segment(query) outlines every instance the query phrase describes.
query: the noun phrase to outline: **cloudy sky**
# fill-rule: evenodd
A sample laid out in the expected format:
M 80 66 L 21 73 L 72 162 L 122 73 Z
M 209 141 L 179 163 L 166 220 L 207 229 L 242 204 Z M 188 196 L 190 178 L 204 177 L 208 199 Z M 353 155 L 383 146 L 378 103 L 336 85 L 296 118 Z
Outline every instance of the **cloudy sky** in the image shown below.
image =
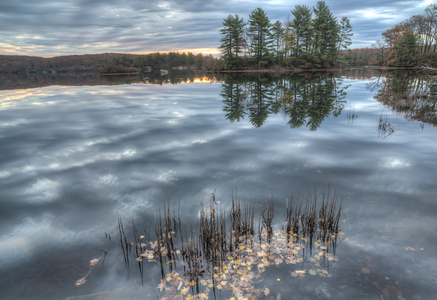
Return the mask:
M 246 19 L 252 10 L 260 6 L 265 10 L 272 21 L 285 21 L 295 5 L 304 4 L 313 8 L 317 0 L 237 0 L 80 0 L 0 0 L 0 54 L 46 56 L 77 54 L 118 52 L 131 53 L 144 53 L 158 51 L 190 51 L 194 53 L 217 53 L 220 39 L 219 29 L 223 18 L 230 14 L 238 14 Z M 348 16 L 353 27 L 353 48 L 370 46 L 372 42 L 380 38 L 381 32 L 403 20 L 420 13 L 435 0 L 327 0 L 326 2 L 336 17 Z

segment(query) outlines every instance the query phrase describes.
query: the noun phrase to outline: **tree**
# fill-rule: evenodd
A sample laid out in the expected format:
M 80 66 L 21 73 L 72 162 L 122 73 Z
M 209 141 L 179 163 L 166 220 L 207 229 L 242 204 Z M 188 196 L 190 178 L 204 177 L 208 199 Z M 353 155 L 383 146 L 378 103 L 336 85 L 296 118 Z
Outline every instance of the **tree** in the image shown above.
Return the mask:
M 303 5 L 297 5 L 291 12 L 294 18 L 292 20 L 288 25 L 289 28 L 294 37 L 294 55 L 299 58 L 302 52 L 308 53 L 310 50 L 312 38 L 313 30 L 312 31 L 311 17 L 312 13 L 309 7 Z
M 401 22 L 383 32 L 382 35 L 384 39 L 385 43 L 386 42 L 390 48 L 391 55 L 395 56 L 394 57 L 394 62 L 396 59 L 397 50 L 400 44 L 407 32 L 411 31 L 410 27 L 410 23 L 405 22 Z
M 339 38 L 339 26 L 336 18 L 332 14 L 324 1 L 319 1 L 313 9 L 315 17 L 313 20 L 314 40 L 313 41 L 314 49 L 314 53 L 321 61 L 321 62 L 325 61 L 331 64 L 335 62 L 337 51 L 337 45 Z
M 239 55 L 242 50 L 242 38 L 245 24 L 243 18 L 241 18 L 237 15 L 234 16 L 230 15 L 222 21 L 224 28 L 220 29 L 220 32 L 223 36 L 221 40 L 222 43 L 220 47 L 222 50 L 222 56 L 225 69 L 236 69 L 238 65 Z
M 352 43 L 351 39 L 353 35 L 352 31 L 352 27 L 348 18 L 343 16 L 339 24 L 339 28 L 338 41 L 336 46 L 337 48 L 337 58 L 339 53 L 341 49 L 347 50 L 347 49 Z
M 395 64 L 399 66 L 408 66 L 413 65 L 414 62 L 418 53 L 418 45 L 416 35 L 412 32 L 408 32 L 401 41 L 400 40 L 399 46 L 396 50 L 396 57 Z
M 437 37 L 437 4 L 433 4 L 426 8 L 424 14 L 413 16 L 405 22 L 410 25 L 410 29 L 415 33 L 418 40 L 419 48 L 421 54 L 423 54 L 431 52 L 435 52 L 436 43 Z
M 276 21 L 272 26 L 272 37 L 274 41 L 276 56 L 276 62 L 279 62 L 281 59 L 281 54 L 283 53 L 283 49 L 284 35 L 285 30 L 280 21 Z
M 425 13 L 424 16 L 427 22 L 428 22 L 427 27 L 429 28 L 428 31 L 429 39 L 430 43 L 429 44 L 428 51 L 426 52 L 435 52 L 436 50 L 437 38 L 437 4 L 432 4 L 425 9 Z
M 204 58 L 202 54 L 203 53 L 200 53 L 195 56 L 195 64 L 198 69 L 199 69 L 203 66 L 204 62 Z
M 376 49 L 376 51 L 375 56 L 376 54 L 377 63 L 381 65 L 385 65 L 387 61 L 388 53 L 388 46 L 384 41 L 378 40 L 376 42 L 372 43 L 372 48 Z
M 270 54 L 272 42 L 270 28 L 271 26 L 270 21 L 265 11 L 260 8 L 257 8 L 250 14 L 249 19 L 249 23 L 248 34 L 251 40 L 251 52 L 254 59 L 259 69 L 263 65 L 267 64 L 271 58 Z

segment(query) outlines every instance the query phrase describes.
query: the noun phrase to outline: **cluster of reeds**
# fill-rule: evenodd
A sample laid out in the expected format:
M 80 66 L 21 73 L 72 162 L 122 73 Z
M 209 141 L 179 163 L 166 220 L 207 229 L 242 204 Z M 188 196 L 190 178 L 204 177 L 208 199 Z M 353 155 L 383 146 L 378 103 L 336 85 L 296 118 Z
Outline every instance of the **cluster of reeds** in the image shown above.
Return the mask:
M 221 289 L 226 281 L 226 274 L 232 274 L 231 269 L 251 279 L 256 278 L 268 266 L 273 263 L 297 264 L 305 261 L 305 251 L 311 255 L 313 247 L 318 248 L 316 257 L 319 261 L 334 260 L 333 256 L 329 253 L 329 249 L 335 249 L 337 237 L 339 233 L 339 223 L 342 203 L 338 203 L 339 194 L 331 189 L 320 198 L 319 192 L 315 191 L 305 199 L 295 200 L 292 195 L 287 202 L 285 221 L 279 223 L 279 228 L 274 222 L 274 200 L 271 196 L 267 206 L 259 210 L 257 239 L 255 239 L 255 202 L 243 202 L 233 196 L 228 214 L 224 205 L 216 203 L 214 191 L 207 208 L 201 200 L 198 225 L 183 226 L 180 217 L 171 211 L 169 204 L 164 205 L 163 210 L 158 209 L 155 219 L 155 230 L 156 240 L 147 241 L 144 236 L 139 234 L 132 219 L 134 238 L 132 242 L 128 242 L 121 219 L 119 221 L 120 242 L 126 267 L 129 271 L 129 254 L 134 250 L 142 280 L 145 271 L 144 263 L 155 261 L 161 266 L 162 285 L 170 282 L 174 287 L 174 292 L 183 291 L 182 287 L 190 287 L 194 294 L 204 294 L 211 287 Z M 240 287 L 234 282 L 232 289 L 233 294 L 237 295 L 253 283 L 241 283 Z M 328 273 L 319 266 L 317 270 L 322 277 Z M 306 272 L 297 270 L 295 274 L 300 276 Z M 258 289 L 252 288 L 256 293 L 260 293 Z M 316 274 L 315 268 L 310 274 Z M 179 271 L 185 277 L 179 276 Z M 255 265 L 257 272 L 254 276 Z
M 302 211 L 302 200 L 295 201 L 292 194 L 287 206 L 286 224 L 287 240 L 293 239 L 294 241 L 301 239 L 306 241 L 306 247 L 311 255 L 313 242 L 317 241 L 323 244 L 332 246 L 331 248 L 335 251 L 338 233 L 339 233 L 339 226 L 341 211 L 341 202 L 339 205 L 337 201 L 340 197 L 336 191 L 331 189 L 321 195 L 322 198 L 320 203 L 318 191 L 314 189 L 313 194 L 306 199 L 304 208 Z M 321 205 L 318 207 L 318 202 Z
M 379 119 L 378 130 L 378 137 L 382 139 L 384 139 L 388 137 L 393 134 L 395 130 L 391 124 L 389 123 L 388 122 L 388 118 L 385 116 L 381 115 Z
M 357 113 L 356 115 L 354 109 L 353 109 L 351 110 L 347 113 L 347 119 L 350 125 L 352 125 L 354 120 L 359 117 L 358 116 Z

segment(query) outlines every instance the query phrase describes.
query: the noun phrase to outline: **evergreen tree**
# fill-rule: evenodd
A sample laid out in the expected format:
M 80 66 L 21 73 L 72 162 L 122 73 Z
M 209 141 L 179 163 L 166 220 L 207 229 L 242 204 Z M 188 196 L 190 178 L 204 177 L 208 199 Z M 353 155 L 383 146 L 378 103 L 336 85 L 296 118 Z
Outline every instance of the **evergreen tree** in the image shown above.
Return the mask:
M 242 50 L 242 38 L 245 24 L 243 19 L 236 15 L 234 16 L 230 15 L 222 21 L 224 27 L 219 31 L 223 36 L 221 40 L 222 43 L 220 47 L 222 50 L 222 56 L 225 69 L 236 69 L 238 64 L 239 59 L 239 55 Z
M 313 21 L 314 38 L 313 43 L 314 49 L 314 53 L 318 59 L 322 62 L 334 63 L 336 58 L 337 50 L 337 45 L 339 38 L 339 26 L 336 18 L 332 14 L 324 1 L 318 1 L 316 7 L 313 9 L 315 17 Z
M 343 16 L 340 22 L 338 27 L 339 29 L 339 36 L 337 44 L 337 51 L 336 60 L 337 58 L 340 50 L 344 49 L 345 51 L 352 43 L 351 38 L 353 35 L 352 31 L 352 27 L 348 18 Z
M 272 37 L 274 41 L 275 50 L 276 56 L 275 58 L 277 63 L 281 61 L 282 54 L 283 52 L 283 48 L 284 34 L 285 30 L 280 21 L 276 21 L 272 26 Z
M 249 23 L 248 34 L 251 40 L 251 48 L 252 56 L 260 69 L 261 65 L 266 65 L 271 59 L 271 49 L 272 45 L 271 30 L 270 32 L 271 26 L 270 21 L 265 11 L 260 8 L 257 8 L 250 14 L 249 19 Z
M 416 57 L 417 56 L 419 52 L 417 39 L 416 35 L 412 32 L 408 32 L 401 41 L 400 40 L 399 46 L 396 50 L 396 57 L 395 64 L 399 66 L 409 66 L 414 64 Z
M 296 57 L 300 57 L 301 53 L 304 52 L 308 53 L 310 51 L 310 47 L 312 39 L 312 33 L 313 33 L 311 21 L 311 10 L 307 6 L 297 5 L 291 12 L 293 16 L 292 21 L 288 25 L 289 28 L 295 39 L 294 54 Z

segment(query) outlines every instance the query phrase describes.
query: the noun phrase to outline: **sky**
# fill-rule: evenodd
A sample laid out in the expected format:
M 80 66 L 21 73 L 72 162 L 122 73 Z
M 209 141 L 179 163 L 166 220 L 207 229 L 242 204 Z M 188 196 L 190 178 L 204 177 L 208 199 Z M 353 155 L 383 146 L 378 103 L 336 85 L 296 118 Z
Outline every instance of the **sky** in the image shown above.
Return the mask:
M 120 52 L 125 53 L 143 53 L 172 51 L 211 54 L 219 54 L 220 35 L 219 30 L 222 26 L 222 20 L 230 14 L 237 14 L 247 20 L 251 12 L 258 7 L 264 9 L 271 20 L 284 22 L 291 17 L 291 10 L 297 5 L 315 6 L 317 0 L 261 0 L 171 0 L 167 1 L 157 0 L 0 0 L 0 55 L 25 55 L 49 57 L 62 55 L 106 53 Z M 381 38 L 381 33 L 396 24 L 414 15 L 423 13 L 426 7 L 437 0 L 367 0 L 363 1 L 351 0 L 327 0 L 326 2 L 334 15 L 339 19 L 344 16 L 350 19 L 354 34 L 351 48 L 370 47 L 373 42 Z

